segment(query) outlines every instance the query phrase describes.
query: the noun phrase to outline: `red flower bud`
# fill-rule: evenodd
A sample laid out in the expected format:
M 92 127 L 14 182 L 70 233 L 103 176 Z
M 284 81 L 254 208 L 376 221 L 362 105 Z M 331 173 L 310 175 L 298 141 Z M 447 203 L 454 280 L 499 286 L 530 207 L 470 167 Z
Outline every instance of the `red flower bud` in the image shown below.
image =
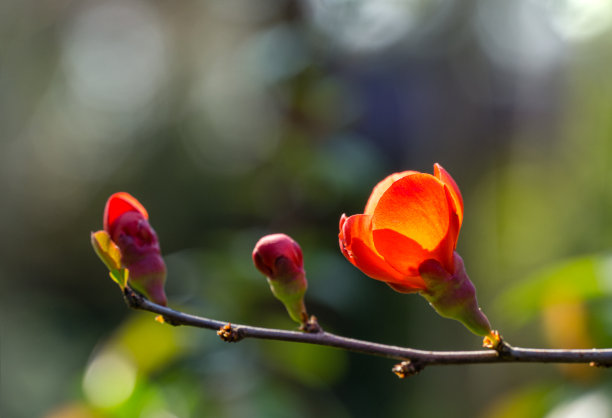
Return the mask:
M 108 200 L 104 212 L 104 230 L 109 236 L 112 241 L 119 249 L 121 266 L 129 271 L 128 282 L 132 287 L 142 293 L 154 302 L 165 306 L 167 302 L 164 290 L 164 285 L 166 277 L 166 267 L 160 252 L 160 248 L 156 233 L 148 222 L 148 214 L 146 210 L 134 197 L 124 192 L 114 193 Z
M 472 285 L 455 250 L 463 216 L 463 201 L 460 191 L 452 177 L 440 165 L 434 164 L 434 175 L 410 171 L 392 174 L 376 185 L 366 205 L 364 213 L 347 217 L 343 214 L 340 220 L 339 242 L 342 253 L 354 265 L 370 277 L 385 282 L 396 291 L 407 293 L 419 292 L 444 316 L 460 320 L 474 332 L 480 335 L 486 335 L 491 331 L 488 322 L 478 307 Z
M 274 234 L 265 236 L 258 241 L 253 251 L 252 257 L 256 268 L 266 276 L 272 292 L 285 306 L 292 319 L 299 323 L 303 323 L 308 319 L 303 299 L 307 288 L 307 283 L 303 266 L 303 260 L 301 248 L 293 239 L 284 234 Z

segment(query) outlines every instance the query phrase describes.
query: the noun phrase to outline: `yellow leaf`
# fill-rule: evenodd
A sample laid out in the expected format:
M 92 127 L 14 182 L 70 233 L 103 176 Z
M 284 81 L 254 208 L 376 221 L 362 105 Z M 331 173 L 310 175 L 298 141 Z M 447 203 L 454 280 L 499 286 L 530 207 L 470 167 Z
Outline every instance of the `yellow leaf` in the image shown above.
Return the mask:
M 109 274 L 112 280 L 116 282 L 121 288 L 123 290 L 127 284 L 129 273 L 128 269 L 121 267 L 121 253 L 119 248 L 111 239 L 109 234 L 103 230 L 91 233 L 91 241 L 94 251 L 107 267 L 109 270 Z
M 110 270 L 119 270 L 121 267 L 121 253 L 118 247 L 111 239 L 109 234 L 104 229 L 91 234 L 91 240 L 94 250 L 98 256 Z

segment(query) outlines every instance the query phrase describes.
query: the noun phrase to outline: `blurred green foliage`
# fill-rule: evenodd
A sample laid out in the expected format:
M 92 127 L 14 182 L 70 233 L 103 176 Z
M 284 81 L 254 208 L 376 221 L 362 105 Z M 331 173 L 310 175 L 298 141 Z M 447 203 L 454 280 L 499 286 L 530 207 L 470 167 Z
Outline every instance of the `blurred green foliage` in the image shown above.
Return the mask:
M 181 417 L 441 416 L 612 417 L 612 378 L 609 371 L 582 366 L 492 365 L 429 368 L 417 377 L 399 382 L 390 372 L 392 361 L 323 348 L 249 340 L 227 346 L 213 332 L 160 325 L 148 314 L 129 311 L 88 242 L 90 232 L 101 228 L 104 202 L 113 191 L 128 190 L 147 207 L 167 261 L 169 305 L 193 313 L 238 323 L 289 328 L 295 327 L 251 263 L 250 253 L 257 239 L 268 232 L 286 232 L 302 245 L 309 284 L 306 304 L 325 329 L 352 337 L 426 349 L 473 349 L 480 343 L 457 323 L 440 318 L 419 298 L 398 294 L 363 275 L 344 260 L 336 246 L 339 215 L 361 212 L 373 185 L 390 172 L 411 169 L 430 172 L 438 161 L 455 177 L 465 197 L 465 219 L 458 249 L 479 292 L 479 301 L 494 326 L 515 346 L 612 346 L 612 297 L 608 255 L 612 245 L 612 77 L 612 5 L 608 2 L 523 0 L 512 2 L 477 0 L 466 3 L 439 0 L 361 1 L 222 0 L 173 2 L 9 1 L 0 5 L 0 126 L 1 261 L 0 416 L 14 418 Z

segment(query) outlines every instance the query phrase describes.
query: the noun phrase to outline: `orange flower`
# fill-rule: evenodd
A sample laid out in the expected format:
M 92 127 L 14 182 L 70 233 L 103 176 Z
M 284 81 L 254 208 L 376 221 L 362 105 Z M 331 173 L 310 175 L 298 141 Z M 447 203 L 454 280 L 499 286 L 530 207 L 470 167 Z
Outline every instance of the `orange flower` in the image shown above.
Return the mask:
M 160 252 L 159 242 L 155 232 L 148 222 L 148 213 L 141 203 L 128 193 L 120 192 L 112 195 L 108 200 L 105 207 L 103 220 L 104 230 L 92 234 L 92 242 L 96 251 L 111 271 L 111 276 L 114 269 L 123 268 L 128 270 L 128 282 L 134 289 L 139 291 L 154 302 L 165 306 L 167 302 L 164 290 L 164 285 L 166 277 L 166 267 Z M 115 259 L 118 251 L 120 260 Z
M 364 213 L 348 217 L 343 214 L 340 220 L 339 240 L 341 251 L 348 260 L 368 276 L 386 283 L 396 291 L 407 293 L 418 292 L 426 298 L 441 315 L 473 323 L 467 327 L 480 335 L 487 335 L 491 330 L 486 318 L 459 319 L 463 314 L 456 311 L 476 309 L 475 316 L 484 316 L 475 303 L 475 291 L 465 272 L 462 260 L 455 251 L 458 237 L 463 218 L 463 200 L 459 189 L 449 173 L 439 165 L 434 164 L 434 175 L 410 171 L 392 174 L 376 185 L 366 205 Z
M 449 174 L 439 165 L 434 164 L 434 175 L 408 171 L 392 174 L 379 183 L 374 189 L 366 205 L 364 214 L 350 216 L 342 215 L 340 222 L 340 246 L 343 253 L 348 260 L 370 277 L 386 282 L 396 290 L 408 293 L 423 290 L 427 287 L 419 272 L 419 267 L 425 260 L 432 259 L 437 261 L 449 272 L 454 272 L 454 263 L 453 256 L 463 216 L 463 202 L 461 194 L 456 184 Z

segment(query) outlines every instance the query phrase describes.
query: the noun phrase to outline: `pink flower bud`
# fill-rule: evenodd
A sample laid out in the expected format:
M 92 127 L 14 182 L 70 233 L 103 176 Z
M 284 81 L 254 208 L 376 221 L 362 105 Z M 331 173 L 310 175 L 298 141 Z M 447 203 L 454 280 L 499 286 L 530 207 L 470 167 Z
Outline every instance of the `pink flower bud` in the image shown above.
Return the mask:
M 272 292 L 285 306 L 292 319 L 299 323 L 304 323 L 307 319 L 306 309 L 303 300 L 307 287 L 307 282 L 303 265 L 303 260 L 301 248 L 293 239 L 284 234 L 272 234 L 261 238 L 257 243 L 252 254 L 255 267 L 266 276 Z
M 164 290 L 164 285 L 166 277 L 166 267 L 160 252 L 160 246 L 155 232 L 148 222 L 148 214 L 146 210 L 134 197 L 123 191 L 112 195 L 107 201 L 104 213 L 104 229 L 114 244 L 119 248 L 120 254 L 121 266 L 129 271 L 128 283 L 135 289 L 139 291 L 155 303 L 166 306 L 167 302 Z
M 258 241 L 253 252 L 253 258 L 255 265 L 263 274 L 272 279 L 275 279 L 287 276 L 293 276 L 296 274 L 304 274 L 302 252 L 300 246 L 293 239 L 286 235 L 281 233 L 264 236 Z

